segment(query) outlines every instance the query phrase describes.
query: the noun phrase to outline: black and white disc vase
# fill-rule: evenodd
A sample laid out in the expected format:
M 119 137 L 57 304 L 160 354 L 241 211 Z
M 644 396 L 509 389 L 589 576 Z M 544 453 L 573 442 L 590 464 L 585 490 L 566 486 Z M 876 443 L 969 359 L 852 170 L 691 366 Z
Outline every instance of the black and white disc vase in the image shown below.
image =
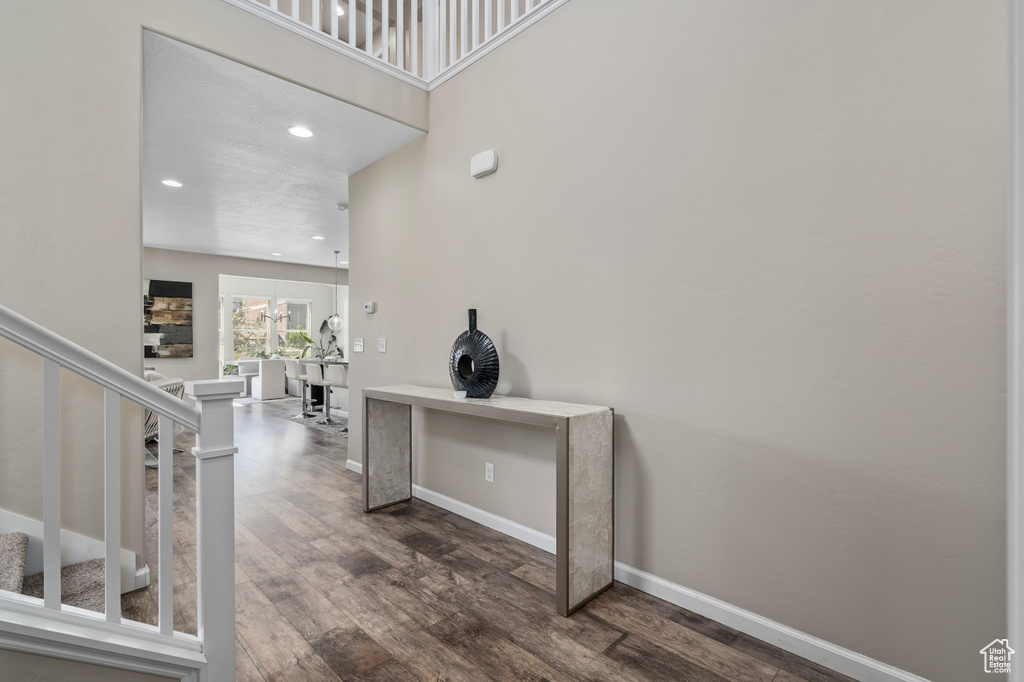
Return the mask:
M 489 398 L 493 393 L 497 385 L 499 376 L 499 358 L 491 338 L 476 328 L 476 309 L 469 309 L 469 329 L 461 334 L 455 341 L 452 348 L 449 367 L 452 384 L 456 391 L 466 391 L 466 398 Z

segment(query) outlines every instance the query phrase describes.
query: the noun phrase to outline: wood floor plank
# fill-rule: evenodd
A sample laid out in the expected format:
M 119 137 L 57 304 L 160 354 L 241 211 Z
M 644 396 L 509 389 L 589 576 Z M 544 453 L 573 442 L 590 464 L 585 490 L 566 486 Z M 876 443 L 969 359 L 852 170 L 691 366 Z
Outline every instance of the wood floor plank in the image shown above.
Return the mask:
M 556 593 L 556 576 L 554 571 L 550 568 L 539 566 L 533 562 L 529 562 L 512 571 L 511 575 L 515 576 L 553 595 Z
M 464 578 L 474 582 L 482 580 L 500 570 L 490 563 L 477 557 L 465 548 L 460 548 L 439 557 L 436 561 Z
M 415 679 L 414 675 L 404 666 L 397 661 L 393 660 L 389 662 L 373 668 L 367 672 L 356 677 L 352 678 L 352 682 L 406 682 Z
M 235 643 L 236 677 L 236 682 L 266 682 L 264 678 L 236 638 Z
M 580 643 L 571 635 L 548 620 L 540 620 L 506 601 L 492 596 L 490 601 L 467 609 L 470 615 L 489 624 L 494 630 L 516 645 L 572 680 L 623 680 L 629 682 L 644 682 L 644 678 L 627 667 Z
M 410 617 L 406 613 L 375 593 L 364 589 L 356 583 L 354 578 L 343 581 L 334 581 L 321 585 L 317 589 L 346 616 L 368 634 L 374 637 L 409 621 Z
M 442 645 L 442 643 L 415 623 L 409 623 L 372 635 L 374 639 L 394 658 L 405 666 L 415 679 L 431 682 L 438 680 L 445 680 L 451 682 L 479 682 L 483 680 L 496 679 L 458 653 Z
M 317 518 L 302 509 L 276 492 L 268 492 L 249 497 L 253 502 L 262 507 L 302 538 L 308 541 L 333 535 L 334 531 L 324 524 Z
M 544 623 L 550 628 L 563 633 L 581 645 L 596 652 L 603 651 L 623 634 L 624 630 L 618 623 L 612 625 L 595 617 L 586 609 L 579 611 L 570 618 L 559 617 L 554 609 L 554 600 L 550 594 L 539 588 L 509 574 L 495 573 L 480 583 L 480 590 L 494 598 L 509 601 L 536 623 Z
M 673 682 L 684 679 L 688 682 L 732 682 L 692 662 L 669 652 L 635 635 L 626 635 L 606 650 L 605 655 L 642 674 L 645 679 L 654 682 Z
M 599 597 L 587 605 L 587 612 L 607 622 L 614 622 L 634 634 L 726 679 L 738 682 L 772 682 L 779 668 L 766 663 L 669 620 L 616 600 Z
M 514 644 L 491 627 L 461 611 L 452 615 L 426 628 L 447 647 L 456 651 L 498 680 L 570 682 L 570 679 L 542 661 Z
M 342 579 L 351 575 L 337 562 L 332 560 L 303 538 L 293 532 L 277 517 L 271 516 L 253 521 L 244 524 L 258 539 L 287 564 L 300 576 L 312 585 L 316 585 L 326 581 Z
M 360 586 L 372 591 L 409 615 L 411 619 L 422 627 L 426 627 L 456 612 L 459 608 L 449 600 L 445 600 L 412 577 L 406 575 L 402 569 L 389 569 L 384 571 L 374 572 L 364 576 L 357 581 Z
M 291 598 L 316 589 L 297 573 L 280 557 L 255 536 L 245 525 L 236 523 L 236 561 L 264 594 L 273 602 Z
M 375 641 L 355 625 L 350 624 L 327 632 L 312 641 L 311 646 L 332 670 L 343 680 L 363 674 L 378 666 L 393 661 L 392 657 Z
M 352 621 L 346 616 L 318 591 L 311 591 L 280 601 L 274 604 L 300 635 L 309 642 L 332 630 L 353 626 Z
M 293 629 L 287 620 L 253 583 L 244 583 L 236 587 L 236 636 L 243 649 L 266 680 L 287 679 L 300 679 L 321 682 L 337 682 L 339 678 L 298 632 Z

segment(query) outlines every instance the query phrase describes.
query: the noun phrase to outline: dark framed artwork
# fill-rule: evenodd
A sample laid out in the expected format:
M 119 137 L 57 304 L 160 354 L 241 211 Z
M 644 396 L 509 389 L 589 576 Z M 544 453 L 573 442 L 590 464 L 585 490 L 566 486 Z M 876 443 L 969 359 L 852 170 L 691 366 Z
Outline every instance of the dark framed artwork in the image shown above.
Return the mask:
M 193 334 L 192 283 L 160 280 L 146 280 L 144 284 L 144 358 L 193 358 Z

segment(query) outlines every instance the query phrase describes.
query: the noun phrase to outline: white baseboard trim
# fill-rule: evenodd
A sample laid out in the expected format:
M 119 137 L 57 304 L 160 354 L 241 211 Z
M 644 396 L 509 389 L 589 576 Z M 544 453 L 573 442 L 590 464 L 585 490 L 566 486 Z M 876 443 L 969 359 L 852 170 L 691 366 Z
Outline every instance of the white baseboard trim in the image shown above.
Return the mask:
M 554 536 L 548 535 L 518 523 L 417 485 L 413 485 L 413 496 L 424 501 L 503 533 L 553 554 L 555 553 L 556 541 Z M 358 474 L 362 474 L 362 463 L 347 459 L 346 468 Z
M 923 678 L 831 643 L 712 597 L 616 561 L 614 565 L 614 579 L 622 583 L 708 618 L 847 676 L 865 682 L 929 682 Z M 551 553 L 555 553 L 555 538 L 507 519 L 414 484 L 413 496 L 520 540 Z M 361 463 L 347 460 L 346 469 L 362 474 Z
M 550 553 L 554 554 L 556 549 L 556 538 L 518 523 L 417 485 L 413 485 L 413 496 L 424 501 L 474 521 L 484 526 L 515 538 Z
M 830 669 L 863 682 L 929 682 L 923 678 L 805 633 L 746 610 L 616 561 L 614 571 L 615 580 L 725 625 Z
M 554 555 L 556 547 L 556 538 L 513 521 L 486 511 L 418 485 L 413 484 L 412 493 L 414 497 L 469 519 L 482 525 L 520 540 Z M 362 471 L 361 462 L 346 460 L 346 468 L 361 475 Z
M 18 532 L 22 532 L 29 536 L 29 542 L 26 569 L 26 576 L 43 571 L 43 525 L 41 521 L 22 516 L 0 508 L 0 534 Z M 61 565 L 65 566 L 93 559 L 105 557 L 105 547 L 103 542 L 61 529 Z M 135 553 L 122 548 L 120 557 L 122 593 L 148 586 L 150 578 L 148 565 L 136 570 L 137 558 Z

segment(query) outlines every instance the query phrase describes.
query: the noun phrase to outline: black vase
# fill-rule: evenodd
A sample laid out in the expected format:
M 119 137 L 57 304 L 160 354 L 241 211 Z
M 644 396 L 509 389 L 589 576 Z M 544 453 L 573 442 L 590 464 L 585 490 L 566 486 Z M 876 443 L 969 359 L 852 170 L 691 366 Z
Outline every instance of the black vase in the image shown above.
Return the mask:
M 449 367 L 452 384 L 457 391 L 466 391 L 467 398 L 489 398 L 493 393 L 498 383 L 499 371 L 498 355 L 491 339 L 476 328 L 476 309 L 469 309 L 469 329 L 461 334 L 455 341 L 452 348 Z

